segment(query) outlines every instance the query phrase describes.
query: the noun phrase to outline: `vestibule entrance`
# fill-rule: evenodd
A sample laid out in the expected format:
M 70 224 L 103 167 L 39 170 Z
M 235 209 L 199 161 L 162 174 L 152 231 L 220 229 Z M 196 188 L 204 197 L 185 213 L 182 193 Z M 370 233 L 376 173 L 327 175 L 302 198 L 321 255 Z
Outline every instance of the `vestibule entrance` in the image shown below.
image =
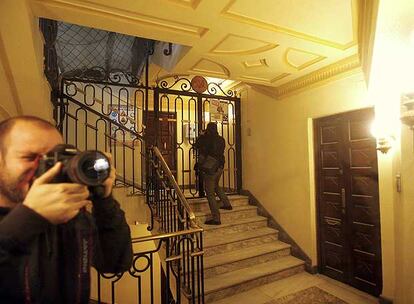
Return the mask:
M 370 108 L 317 119 L 314 124 L 315 144 L 315 158 L 317 194 L 318 252 L 319 272 L 330 277 L 377 296 L 381 293 L 382 287 L 381 243 L 377 156 L 376 142 L 370 133 L 370 126 L 374 116 L 374 110 Z

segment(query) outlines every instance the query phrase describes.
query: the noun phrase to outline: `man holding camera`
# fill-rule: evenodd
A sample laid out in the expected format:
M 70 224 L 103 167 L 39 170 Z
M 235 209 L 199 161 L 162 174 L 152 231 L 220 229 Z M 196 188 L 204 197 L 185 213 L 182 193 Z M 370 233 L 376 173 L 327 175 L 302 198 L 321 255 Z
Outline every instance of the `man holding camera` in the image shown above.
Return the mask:
M 123 212 L 111 195 L 113 183 L 115 179 L 115 169 L 111 168 L 110 175 L 102 184 L 104 190 L 100 198 L 91 198 L 88 188 L 84 185 L 76 183 L 56 183 L 51 181 L 61 173 L 62 163 L 58 162 L 43 174 L 36 178 L 36 171 L 41 157 L 63 141 L 59 132 L 48 122 L 38 118 L 29 116 L 22 116 L 9 119 L 0 123 L 0 303 L 88 303 L 90 286 L 89 275 L 90 265 L 94 266 L 99 272 L 116 273 L 128 270 L 132 261 L 132 250 L 130 232 Z M 92 203 L 92 215 L 83 208 Z

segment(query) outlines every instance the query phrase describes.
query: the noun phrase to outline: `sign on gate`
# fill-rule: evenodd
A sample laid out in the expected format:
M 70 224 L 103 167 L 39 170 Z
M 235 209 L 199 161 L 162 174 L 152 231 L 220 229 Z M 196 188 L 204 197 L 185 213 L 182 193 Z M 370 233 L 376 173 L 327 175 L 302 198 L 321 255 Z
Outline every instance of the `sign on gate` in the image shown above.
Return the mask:
M 210 112 L 210 121 L 223 122 L 227 122 L 228 120 L 228 105 L 225 103 L 221 103 L 220 100 L 215 99 L 211 100 L 210 99 L 210 104 L 209 108 Z

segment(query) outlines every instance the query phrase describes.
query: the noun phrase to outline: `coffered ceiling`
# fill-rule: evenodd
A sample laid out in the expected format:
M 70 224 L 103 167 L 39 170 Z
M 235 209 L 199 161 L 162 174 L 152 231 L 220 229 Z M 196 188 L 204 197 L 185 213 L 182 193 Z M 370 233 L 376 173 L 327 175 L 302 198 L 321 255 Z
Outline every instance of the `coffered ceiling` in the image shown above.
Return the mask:
M 157 70 L 156 77 L 162 77 L 168 74 L 195 74 L 233 80 L 250 84 L 265 86 L 277 96 L 283 96 L 291 92 L 335 76 L 360 68 L 360 57 L 358 51 L 361 47 L 361 12 L 363 5 L 367 1 L 359 0 L 160 0 L 84 0 L 29 0 L 33 13 L 37 16 L 163 41 L 172 42 L 189 47 L 172 71 Z

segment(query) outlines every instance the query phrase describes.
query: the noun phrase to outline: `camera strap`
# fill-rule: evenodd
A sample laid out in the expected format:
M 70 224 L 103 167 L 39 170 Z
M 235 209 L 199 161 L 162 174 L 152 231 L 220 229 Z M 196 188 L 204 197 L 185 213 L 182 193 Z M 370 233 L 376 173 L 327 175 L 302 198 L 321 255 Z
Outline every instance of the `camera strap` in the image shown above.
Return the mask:
M 77 271 L 78 275 L 76 293 L 76 303 L 87 303 L 90 293 L 90 271 L 93 253 L 94 244 L 93 243 L 93 225 L 90 217 L 87 216 L 86 210 L 81 210 L 79 214 L 76 219 L 75 227 L 76 231 L 76 237 L 78 246 L 78 260 Z

